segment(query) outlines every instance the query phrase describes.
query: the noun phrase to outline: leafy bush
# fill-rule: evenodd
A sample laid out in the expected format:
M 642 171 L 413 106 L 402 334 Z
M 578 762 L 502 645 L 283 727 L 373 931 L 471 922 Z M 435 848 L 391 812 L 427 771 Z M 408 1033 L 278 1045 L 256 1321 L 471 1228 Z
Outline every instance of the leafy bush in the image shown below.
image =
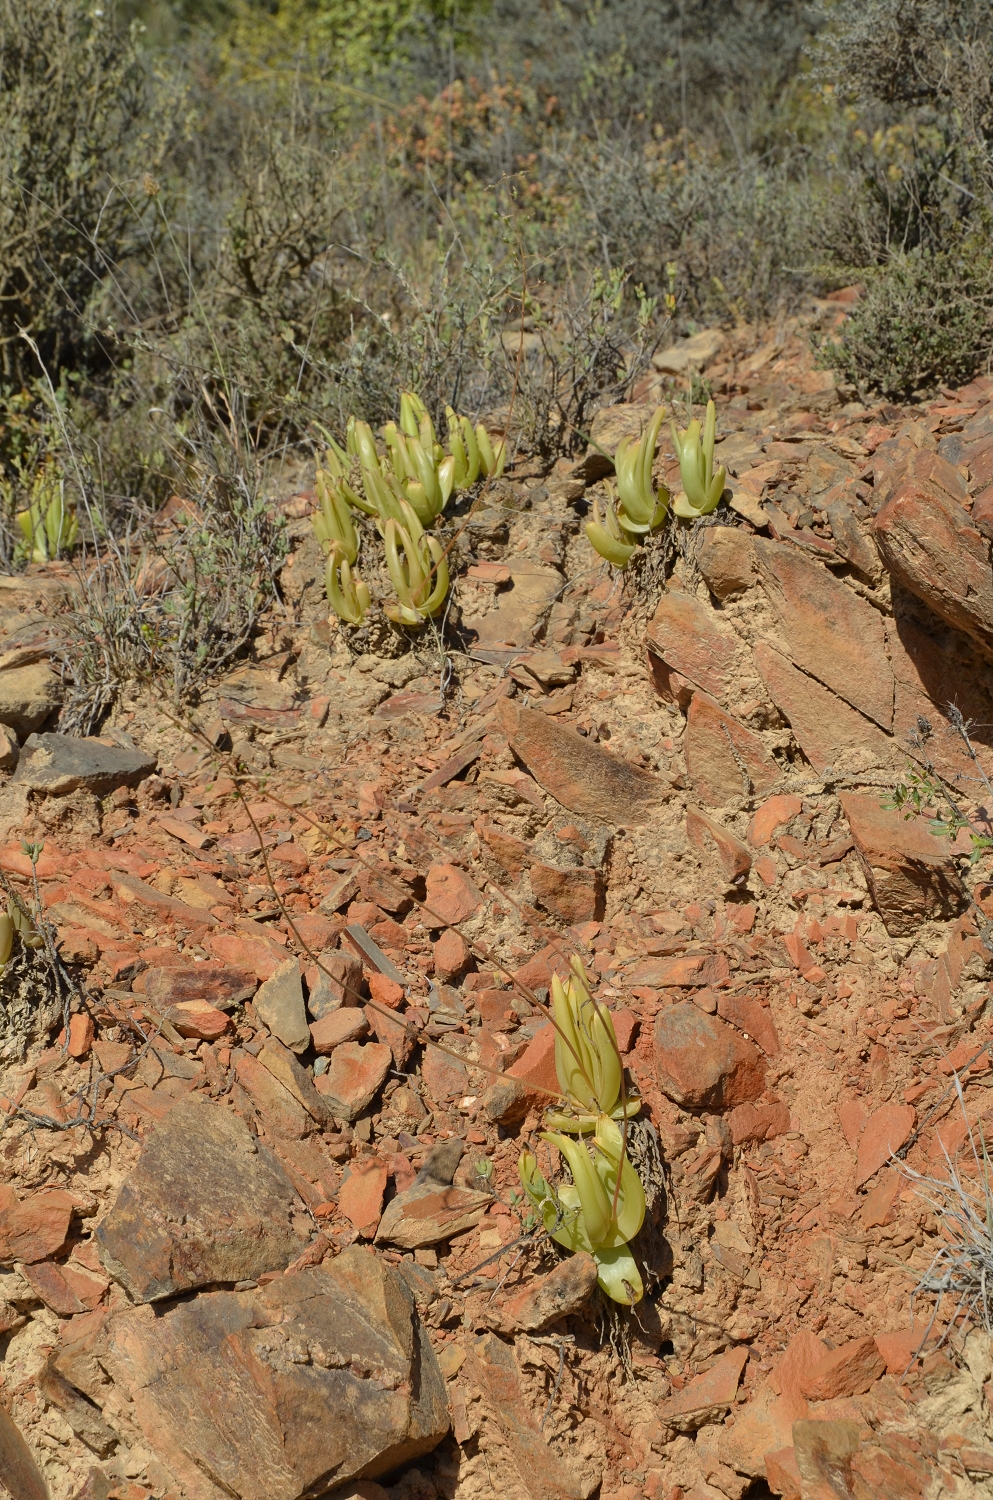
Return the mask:
M 49 371 L 105 361 L 99 339 L 87 332 L 84 315 L 94 291 L 113 268 L 149 242 L 149 198 L 140 185 L 143 175 L 156 173 L 170 142 L 167 90 L 154 94 L 132 38 L 115 25 L 111 13 L 67 0 L 0 0 L 0 380 L 16 389 L 39 372 L 36 360 L 22 336 L 22 329 L 32 336 Z
M 892 399 L 902 399 L 947 384 L 964 383 L 989 359 L 993 348 L 993 264 L 974 247 L 972 253 L 930 255 L 920 250 L 893 255 L 886 266 L 868 275 L 866 292 L 846 324 L 841 342 L 822 345 L 822 359 L 863 391 L 875 390 Z

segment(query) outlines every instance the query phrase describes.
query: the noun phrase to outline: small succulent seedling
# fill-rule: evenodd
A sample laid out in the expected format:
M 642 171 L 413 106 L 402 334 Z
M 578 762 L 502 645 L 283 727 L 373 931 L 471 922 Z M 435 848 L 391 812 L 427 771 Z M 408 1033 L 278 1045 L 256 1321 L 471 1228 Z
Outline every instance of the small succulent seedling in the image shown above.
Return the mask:
M 720 501 L 725 486 L 726 470 L 722 465 L 715 474 L 713 465 L 716 431 L 716 408 L 712 399 L 707 405 L 703 430 L 695 418 L 682 433 L 672 423 L 672 435 L 679 459 L 683 491 L 676 498 L 673 504 L 674 513 L 681 518 L 689 520 L 712 513 Z
M 654 486 L 652 472 L 659 428 L 664 416 L 664 408 L 660 407 L 640 439 L 623 438 L 618 446 L 614 459 L 618 495 L 616 508 L 608 486 L 609 502 L 605 510 L 601 510 L 599 499 L 594 495 L 592 521 L 585 526 L 587 537 L 596 551 L 616 568 L 626 568 L 639 542 L 662 526 L 668 513 L 669 493 L 664 483 Z
M 640 1100 L 624 1098 L 622 1065 L 610 1013 L 592 997 L 581 962 L 576 958 L 566 984 L 554 975 L 551 990 L 556 1072 L 564 1103 L 546 1113 L 541 1139 L 558 1149 L 572 1175 L 572 1182 L 551 1186 L 541 1174 L 534 1154 L 526 1149 L 519 1160 L 519 1174 L 525 1192 L 549 1235 L 572 1250 L 585 1250 L 596 1257 L 600 1287 L 614 1300 L 631 1306 L 643 1296 L 642 1280 L 628 1243 L 642 1227 L 646 1206 L 643 1186 L 627 1156 L 621 1122 L 640 1109 Z

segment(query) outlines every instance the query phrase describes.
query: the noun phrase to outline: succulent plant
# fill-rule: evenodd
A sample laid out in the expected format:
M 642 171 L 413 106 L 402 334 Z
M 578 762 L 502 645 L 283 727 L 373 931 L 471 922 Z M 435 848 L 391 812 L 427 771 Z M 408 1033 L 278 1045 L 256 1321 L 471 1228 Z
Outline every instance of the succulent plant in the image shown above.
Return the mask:
M 723 466 L 715 473 L 713 468 L 716 431 L 716 408 L 712 400 L 708 402 L 702 433 L 699 421 L 694 419 L 682 433 L 672 424 L 673 439 L 679 459 L 683 490 L 672 504 L 675 514 L 683 519 L 692 519 L 712 513 L 721 499 L 726 481 L 726 470 Z
M 643 1297 L 643 1282 L 628 1243 L 642 1227 L 646 1209 L 645 1190 L 626 1154 L 621 1128 L 608 1115 L 601 1115 L 589 1142 L 553 1131 L 540 1132 L 540 1138 L 558 1149 L 572 1174 L 573 1183 L 551 1186 L 540 1173 L 535 1155 L 525 1149 L 518 1163 L 522 1187 L 550 1237 L 573 1251 L 587 1251 L 597 1260 L 599 1285 L 614 1301 L 632 1306 Z
M 44 563 L 71 550 L 78 538 L 79 526 L 75 511 L 65 500 L 63 486 L 47 467 L 43 467 L 36 478 L 29 506 L 16 514 L 16 521 L 23 537 L 17 551 L 30 562 Z
M 618 495 L 618 521 L 626 532 L 646 534 L 655 531 L 664 521 L 668 510 L 669 492 L 663 483 L 657 489 L 653 486 L 652 471 L 659 430 L 664 416 L 664 408 L 660 407 L 638 442 L 626 437 L 621 439 L 615 454 L 615 467 Z
M 361 625 L 371 604 L 371 596 L 368 587 L 353 570 L 349 561 L 339 543 L 333 542 L 326 562 L 325 575 L 326 592 L 330 605 L 339 619 L 353 626 Z
M 330 552 L 337 545 L 350 565 L 354 565 L 358 555 L 358 538 L 351 516 L 351 506 L 339 483 L 335 484 L 326 471 L 318 469 L 316 479 L 316 492 L 321 505 L 312 522 L 315 533 L 325 553 Z
M 585 531 L 590 544 L 604 559 L 620 570 L 626 568 L 638 544 L 622 527 L 611 499 L 605 512 L 601 511 L 599 498 L 594 492 L 593 505 L 593 520 L 586 523 Z
M 534 1154 L 525 1149 L 518 1164 L 522 1186 L 550 1236 L 570 1249 L 590 1251 L 598 1261 L 600 1286 L 612 1299 L 631 1306 L 644 1295 L 641 1277 L 627 1243 L 640 1230 L 645 1214 L 645 1191 L 626 1153 L 621 1121 L 638 1112 L 641 1100 L 624 1098 L 621 1058 L 609 1011 L 592 996 L 582 963 L 574 958 L 567 982 L 553 975 L 550 995 L 555 1033 L 556 1072 L 564 1103 L 546 1112 L 541 1139 L 556 1147 L 569 1167 L 573 1183 L 553 1186 L 540 1174 Z
M 617 448 L 614 461 L 617 486 L 617 505 L 613 501 L 613 494 L 608 485 L 609 504 L 604 512 L 594 494 L 593 520 L 585 526 L 587 538 L 598 553 L 614 566 L 622 570 L 627 567 L 639 541 L 659 528 L 666 520 L 670 496 L 665 484 L 654 487 L 652 472 L 659 429 L 664 416 L 664 408 L 659 407 L 640 439 L 623 438 Z
M 408 503 L 405 525 L 390 517 L 384 529 L 386 563 L 399 603 L 385 608 L 387 615 L 397 623 L 410 626 L 419 625 L 440 612 L 445 602 L 449 587 L 449 573 L 444 550 L 437 538 L 425 534 L 415 514 Z

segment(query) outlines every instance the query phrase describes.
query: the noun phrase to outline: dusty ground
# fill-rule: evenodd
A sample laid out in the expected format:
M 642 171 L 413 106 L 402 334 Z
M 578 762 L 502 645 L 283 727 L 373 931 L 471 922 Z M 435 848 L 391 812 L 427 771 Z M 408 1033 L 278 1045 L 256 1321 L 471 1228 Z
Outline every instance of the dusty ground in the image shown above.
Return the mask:
M 140 1440 L 97 1453 L 44 1371 L 85 1320 L 128 1299 L 102 1266 L 92 1234 L 158 1121 L 193 1090 L 229 1104 L 296 1174 L 300 1250 L 331 1257 L 356 1240 L 409 1271 L 448 1385 L 453 1435 L 386 1483 L 393 1500 L 512 1495 L 667 1499 L 766 1495 L 993 1495 L 992 1352 L 985 1335 L 961 1327 L 914 1358 L 934 1306 L 923 1298 L 911 1331 L 911 1294 L 942 1233 L 905 1172 L 935 1173 L 967 1135 L 952 1079 L 991 1037 L 983 871 L 914 828 L 880 806 L 908 763 L 907 734 L 928 714 L 935 760 L 971 804 L 982 800 L 963 744 L 943 716 L 953 698 L 980 723 L 973 739 L 986 766 L 993 678 L 980 646 L 889 580 L 869 531 L 888 477 L 910 455 L 951 454 L 966 517 L 981 488 L 975 458 L 947 447 L 985 412 L 993 380 L 911 412 L 848 404 L 812 363 L 808 321 L 730 337 L 709 368 L 737 505 L 626 580 L 608 576 L 582 535 L 589 469 L 511 470 L 465 528 L 456 604 L 476 649 L 441 652 L 427 637 L 405 655 L 329 630 L 305 497 L 288 503 L 295 549 L 282 576 L 285 605 L 256 642 L 255 653 L 187 723 L 147 697 L 120 705 L 104 732 L 155 752 L 159 769 L 135 791 L 48 797 L 5 786 L 7 878 L 30 893 L 21 838 L 43 840 L 40 895 L 85 991 L 67 1055 L 54 1029 L 8 1049 L 0 1079 L 9 1119 L 0 1146 L 5 1190 L 28 1202 L 56 1187 L 73 1195 L 65 1241 L 0 1269 L 2 1395 L 59 1500 L 82 1489 L 138 1500 L 176 1492 L 169 1468 Z M 504 1125 L 505 1070 L 542 1082 L 533 1041 L 552 966 L 579 952 L 615 1015 L 626 1064 L 660 1144 L 665 1179 L 643 1244 L 650 1293 L 630 1319 L 598 1305 L 529 1335 L 499 1310 L 558 1260 L 552 1247 L 518 1243 L 516 1157 L 540 1119 L 537 1093 Z M 237 1000 L 214 1041 L 178 1033 L 168 971 L 209 960 L 205 999 L 222 965 L 266 978 L 298 952 L 311 995 L 319 984 L 314 953 L 362 959 L 366 1037 L 391 1048 L 390 1072 L 366 1108 L 319 1131 L 279 1116 L 249 1067 L 268 1031 L 252 1000 Z M 456 1187 L 492 1187 L 497 1197 L 478 1224 L 414 1253 L 374 1240 L 381 1213 L 441 1141 L 465 1140 Z M 962 1078 L 968 1120 L 984 1117 L 993 1073 L 985 1053 Z M 496 1383 L 486 1329 L 514 1348 L 517 1366 Z M 697 1028 L 692 1059 L 680 1053 L 672 1016 Z M 643 774 L 620 787 L 600 749 Z M 553 726 L 582 737 L 587 755 L 566 754 Z M 814 309 L 813 324 L 836 324 L 844 302 Z M 96 1098 L 95 1126 L 63 1123 Z M 362 953 L 343 931 L 350 923 L 374 940 Z M 324 1062 L 308 1051 L 300 1058 L 319 1086 Z

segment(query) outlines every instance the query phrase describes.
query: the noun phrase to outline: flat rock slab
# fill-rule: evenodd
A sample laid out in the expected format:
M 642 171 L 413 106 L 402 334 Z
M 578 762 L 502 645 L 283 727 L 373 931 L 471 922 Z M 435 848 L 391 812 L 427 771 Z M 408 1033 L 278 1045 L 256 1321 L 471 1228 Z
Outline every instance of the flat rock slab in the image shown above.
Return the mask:
M 59 1373 L 99 1404 L 111 1391 L 98 1375 L 101 1365 L 114 1381 L 116 1400 L 107 1404 L 107 1420 L 138 1424 L 148 1446 L 190 1500 L 283 1500 L 317 1494 L 357 1476 L 375 1477 L 433 1449 L 449 1430 L 449 1420 L 444 1382 L 405 1281 L 379 1258 L 355 1246 L 326 1266 L 295 1271 L 253 1291 L 204 1293 L 163 1313 L 146 1306 L 111 1315 L 97 1334 L 63 1349 L 58 1358 Z
M 648 648 L 688 681 L 720 700 L 726 696 L 739 647 L 737 635 L 709 606 L 694 596 L 673 591 L 664 594 L 646 631 Z
M 408 1250 L 428 1247 L 442 1242 L 477 1225 L 493 1201 L 492 1194 L 428 1181 L 414 1186 L 394 1198 L 387 1207 L 380 1222 L 376 1237 L 378 1242 L 390 1242 Z
M 905 819 L 899 812 L 881 808 L 878 796 L 842 792 L 840 798 L 874 902 L 889 936 L 909 936 L 916 932 L 923 921 L 953 917 L 968 903 L 968 896 L 947 842 L 932 835 L 923 817 Z
M 654 1036 L 655 1069 L 660 1088 L 667 1097 L 689 1109 L 708 1108 L 725 1109 L 759 1099 L 765 1087 L 765 1063 L 758 1049 L 732 1028 L 716 1017 L 706 1014 L 692 1003 L 685 1003 L 661 1012 L 657 1018 Z
M 0 722 L 21 736 L 28 735 L 41 728 L 45 722 L 60 705 L 63 697 L 63 687 L 60 679 L 46 663 L 39 662 L 0 671 Z
M 554 723 L 546 714 L 503 700 L 499 710 L 501 724 L 513 750 L 544 790 L 568 810 L 598 822 L 627 827 L 642 826 L 651 820 L 653 813 L 670 788 L 655 775 L 627 763 L 567 727 Z
M 264 1272 L 282 1269 L 302 1248 L 291 1226 L 291 1215 L 298 1206 L 294 1187 L 273 1153 L 252 1136 L 243 1120 L 230 1109 L 202 1099 L 186 1099 L 175 1105 L 150 1136 L 133 1171 L 124 1182 L 113 1207 L 95 1231 L 103 1263 L 136 1302 L 153 1302 L 200 1286 L 255 1278 Z
M 100 797 L 122 786 L 134 787 L 156 769 L 156 757 L 139 749 L 126 749 L 98 738 L 78 738 L 56 733 L 30 734 L 24 745 L 12 781 L 32 790 L 53 795 L 65 795 L 82 787 Z

